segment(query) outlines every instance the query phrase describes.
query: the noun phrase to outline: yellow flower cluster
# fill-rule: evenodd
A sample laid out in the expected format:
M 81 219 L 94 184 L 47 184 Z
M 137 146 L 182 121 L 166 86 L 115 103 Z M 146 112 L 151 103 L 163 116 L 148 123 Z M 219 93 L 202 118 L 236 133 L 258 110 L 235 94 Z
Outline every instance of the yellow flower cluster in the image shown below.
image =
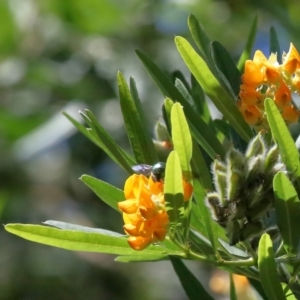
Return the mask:
M 164 198 L 164 186 L 163 182 L 154 182 L 151 176 L 148 178 L 143 175 L 134 174 L 126 180 L 124 189 L 125 201 L 119 202 L 118 205 L 119 209 L 123 212 L 124 228 L 125 232 L 129 235 L 128 242 L 131 247 L 136 250 L 142 250 L 152 243 L 164 240 L 168 230 L 169 220 L 165 207 Z M 184 194 L 185 201 L 189 199 L 192 193 L 192 188 L 191 184 L 183 180 Z
M 300 95 L 300 57 L 298 52 L 292 43 L 288 53 L 283 53 L 283 63 L 279 64 L 277 60 L 277 54 L 271 54 L 268 60 L 260 50 L 256 51 L 253 60 L 247 60 L 245 64 L 245 68 L 240 89 L 238 105 L 239 109 L 247 123 L 258 129 L 266 128 L 267 126 L 264 110 L 264 99 L 269 98 L 274 100 L 283 118 L 287 124 L 292 123 L 297 121 L 299 116 L 299 110 L 293 105 L 291 93 L 296 92 Z

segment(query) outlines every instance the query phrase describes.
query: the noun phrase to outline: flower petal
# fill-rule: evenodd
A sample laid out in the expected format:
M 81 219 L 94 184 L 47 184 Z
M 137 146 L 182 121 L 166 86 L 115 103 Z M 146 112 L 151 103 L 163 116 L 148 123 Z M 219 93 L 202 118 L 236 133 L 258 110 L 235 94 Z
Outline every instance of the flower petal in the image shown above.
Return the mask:
M 135 250 L 139 251 L 144 249 L 151 244 L 152 241 L 151 238 L 143 238 L 139 236 L 137 237 L 130 237 L 128 238 L 128 242 L 131 248 L 133 248 Z

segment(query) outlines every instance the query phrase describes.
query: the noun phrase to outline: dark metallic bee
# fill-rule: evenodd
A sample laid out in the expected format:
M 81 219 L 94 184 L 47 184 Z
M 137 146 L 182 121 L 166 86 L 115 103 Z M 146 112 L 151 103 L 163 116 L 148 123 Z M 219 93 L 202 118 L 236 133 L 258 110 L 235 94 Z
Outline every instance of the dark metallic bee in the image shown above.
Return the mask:
M 153 181 L 156 182 L 162 181 L 164 180 L 166 165 L 164 162 L 159 162 L 153 165 L 153 166 L 145 164 L 141 164 L 133 166 L 132 167 L 133 171 L 137 173 L 137 174 L 141 174 L 147 176 L 151 176 Z
M 163 182 L 165 175 L 166 164 L 163 162 L 159 162 L 151 166 L 152 165 L 142 164 L 132 166 L 132 169 L 135 173 L 140 174 L 147 176 L 151 176 L 153 181 L 156 182 Z M 182 171 L 182 173 L 184 177 L 187 181 L 192 180 L 190 179 L 199 177 L 195 174 L 189 171 Z

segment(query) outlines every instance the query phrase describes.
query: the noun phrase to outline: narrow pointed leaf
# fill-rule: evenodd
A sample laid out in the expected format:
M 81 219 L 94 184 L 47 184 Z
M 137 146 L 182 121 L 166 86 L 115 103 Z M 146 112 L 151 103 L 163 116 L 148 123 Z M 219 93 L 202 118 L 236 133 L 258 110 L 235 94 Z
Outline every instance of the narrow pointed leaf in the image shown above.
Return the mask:
M 221 86 L 213 74 L 212 74 L 204 60 L 199 56 L 188 42 L 183 38 L 178 35 L 175 39 L 177 48 L 187 66 L 193 74 L 205 92 L 214 103 L 218 109 L 225 117 L 235 129 L 241 136 L 241 137 L 247 141 L 249 141 L 252 136 L 250 128 L 243 118 L 237 107 L 234 102 Z
M 276 105 L 272 99 L 265 99 L 265 109 L 267 116 L 268 121 L 270 126 L 273 138 L 275 140 L 279 147 L 282 159 L 291 174 L 299 180 L 300 176 L 300 168 L 299 153 L 297 149 L 289 131 L 281 115 L 276 106 Z
M 254 44 L 257 31 L 257 15 L 256 15 L 252 24 L 248 37 L 244 51 L 242 53 L 238 62 L 237 67 L 241 72 L 243 72 L 245 63 L 247 59 L 249 59 L 252 52 L 253 46 Z
M 171 99 L 167 98 L 164 101 L 163 108 L 162 106 L 163 116 L 164 120 L 168 131 L 171 136 L 171 111 L 174 104 L 174 103 Z
M 177 79 L 175 81 L 175 86 L 178 90 L 183 96 L 190 105 L 193 105 L 194 102 L 192 97 L 187 89 L 181 80 Z
M 201 222 L 200 228 L 205 228 L 205 231 L 200 232 L 211 241 L 210 242 L 217 258 L 220 259 L 220 256 L 218 250 L 218 237 L 220 237 L 219 231 L 222 230 L 218 224 L 212 220 L 211 215 L 208 209 L 205 204 L 205 191 L 201 185 L 198 180 L 194 180 L 194 186 L 193 184 L 194 192 L 194 197 L 198 206 L 193 207 L 193 212 L 198 218 L 198 222 Z M 191 224 L 191 228 L 198 225 L 194 225 L 195 219 L 194 221 L 192 217 Z M 222 237 L 226 240 L 228 239 L 224 236 Z
M 139 58 L 149 74 L 151 78 L 152 78 L 164 97 L 168 97 L 172 99 L 173 101 L 177 101 L 181 102 L 181 99 L 184 99 L 180 92 L 176 89 L 175 85 L 172 82 L 170 78 L 145 54 L 138 50 L 136 50 L 136 53 L 138 57 Z
M 200 55 L 205 61 L 213 73 L 216 74 L 216 70 L 211 55 L 211 42 L 205 31 L 203 27 L 198 21 L 194 15 L 190 15 L 188 19 L 188 26 L 192 36 L 197 46 L 200 51 Z
M 121 190 L 105 182 L 88 175 L 84 175 L 79 179 L 81 180 L 103 201 L 116 210 L 119 211 L 117 204 L 118 202 L 126 200 L 124 198 L 124 192 Z
M 155 164 L 158 160 L 154 146 L 146 125 L 146 119 L 143 113 L 142 109 L 136 88 L 135 84 L 132 78 L 130 80 L 131 85 L 131 89 L 135 97 L 132 97 L 131 93 L 123 76 L 119 71 L 117 77 L 121 109 L 126 129 L 133 153 L 134 153 L 137 163 L 145 163 L 151 165 Z
M 136 164 L 136 162 L 118 145 L 106 131 L 99 123 L 94 115 L 89 110 L 85 110 L 87 115 L 81 114 L 92 130 L 96 135 L 99 143 L 108 156 L 110 157 L 117 163 L 125 170 L 132 175 L 133 172 L 131 168 L 132 165 Z
M 70 230 L 63 230 L 46 226 L 34 225 L 12 224 L 5 225 L 6 232 L 7 231 L 27 240 L 63 249 L 75 251 L 96 252 L 121 255 L 135 255 L 137 252 L 129 247 L 126 238 L 109 236 L 97 233 L 92 233 Z M 151 246 L 141 252 L 146 255 L 153 254 L 162 254 L 166 251 L 163 247 L 157 246 Z
M 272 53 L 276 53 L 277 55 L 277 60 L 280 65 L 282 62 L 282 60 L 280 48 L 278 37 L 274 27 L 272 26 L 270 29 L 270 54 Z
M 201 300 L 213 300 L 213 297 L 209 295 L 209 294 L 198 280 L 184 264 L 179 258 L 174 257 L 170 256 L 170 260 L 177 275 L 187 295 L 189 300 L 199 300 L 201 297 Z
M 117 262 L 127 263 L 132 262 L 153 262 L 158 261 L 169 260 L 169 255 L 167 254 L 149 254 L 147 255 L 140 255 L 128 256 L 130 255 L 123 256 L 119 256 L 114 260 Z
M 269 235 L 265 233 L 262 236 L 259 242 L 258 253 L 258 263 L 260 280 L 264 290 L 269 300 L 285 300 L 285 298 L 279 279 L 277 271 L 276 263 L 274 258 L 274 254 L 271 239 Z
M 209 211 L 205 204 L 206 190 L 213 190 L 212 181 L 210 173 L 208 168 L 203 158 L 201 151 L 196 143 L 193 143 L 193 155 L 191 163 L 193 172 L 194 172 L 199 176 L 193 180 L 194 196 L 197 206 L 193 207 L 193 214 L 198 216 L 198 222 L 202 222 L 200 228 L 205 228 L 205 231 L 201 233 L 210 240 L 213 249 L 217 257 L 219 258 L 218 247 L 218 237 L 222 237 L 220 236 L 219 231 L 222 230 L 212 219 Z M 195 226 L 197 229 L 197 220 L 192 218 L 191 226 Z M 228 240 L 223 236 L 222 236 L 225 240 Z
M 216 134 L 218 138 L 221 142 L 224 142 L 224 139 L 228 139 L 230 142 L 230 132 L 228 123 L 226 121 L 218 119 L 216 119 L 212 122 L 216 132 Z
M 283 172 L 278 172 L 275 176 L 273 182 L 273 186 L 275 194 L 275 205 L 277 221 L 278 226 L 279 230 L 284 243 L 284 246 L 287 252 L 292 255 L 297 255 L 298 253 L 300 238 L 300 232 L 298 228 L 299 224 L 300 216 L 300 202 L 296 191 L 293 185 L 287 177 Z
M 146 55 L 141 52 L 137 50 L 136 53 L 151 77 L 154 81 L 160 90 L 163 95 L 172 99 L 172 101 L 178 101 L 184 108 L 186 118 L 190 125 L 190 129 L 191 133 L 197 141 L 209 155 L 213 158 L 218 155 L 222 157 L 225 156 L 225 152 L 222 146 L 218 140 L 215 136 L 213 131 L 201 118 L 194 110 L 188 102 L 184 97 L 177 89 L 170 79 L 165 73 L 161 71 L 157 65 L 149 59 Z
M 282 287 L 283 290 L 285 294 L 286 300 L 297 300 L 297 299 L 289 287 L 286 283 L 281 283 Z M 297 282 L 296 285 L 298 285 Z
M 97 233 L 109 236 L 122 237 L 123 237 L 126 235 L 115 232 L 108 230 L 103 229 L 93 228 L 90 227 L 77 225 L 69 223 L 57 221 L 49 220 L 44 222 L 43 223 L 43 224 L 55 227 L 61 229 L 68 230 L 72 230 L 84 232 L 93 233 Z
M 191 163 L 193 172 L 197 175 L 194 179 L 199 181 L 204 190 L 213 190 L 211 172 L 210 174 L 210 169 L 207 164 L 198 145 L 197 144 L 193 138 L 192 147 L 192 153 L 193 153 Z
M 102 144 L 90 134 L 85 126 L 81 124 L 73 118 L 68 114 L 65 112 L 63 112 L 63 114 L 78 130 L 89 139 L 99 147 L 102 148 Z
M 229 91 L 232 98 L 235 99 L 237 98 L 240 90 L 241 80 L 241 74 L 230 55 L 224 47 L 218 42 L 214 41 L 211 45 L 212 53 L 212 57 L 217 69 L 218 79 L 224 88 L 226 87 L 227 91 Z
M 210 124 L 211 120 L 212 120 L 211 117 L 207 102 L 205 98 L 205 95 L 203 90 L 199 83 L 198 83 L 195 78 L 191 73 L 191 86 L 192 86 L 191 90 L 191 94 L 196 108 L 198 113 L 204 121 L 208 124 Z
M 174 147 L 179 157 L 182 170 L 186 171 L 190 171 L 190 162 L 192 155 L 192 139 L 190 134 L 189 127 L 184 114 L 182 106 L 178 103 L 175 103 L 172 108 L 171 114 L 172 134 L 172 138 Z
M 149 254 L 145 255 L 143 252 L 145 251 L 139 252 L 135 252 L 138 253 L 133 256 L 120 256 L 115 259 L 116 261 L 121 262 L 139 262 L 144 261 L 144 262 L 148 261 L 152 261 L 169 260 L 169 255 L 173 255 L 185 257 L 185 252 L 171 241 L 171 240 L 167 238 L 162 242 L 160 242 L 157 244 L 165 249 L 164 253 L 160 254 Z
M 250 258 L 250 255 L 246 252 L 245 251 L 240 249 L 235 246 L 230 246 L 228 243 L 221 239 L 219 239 L 219 242 L 223 249 L 233 257 L 238 258 L 244 258 L 242 259 Z
M 175 87 L 176 85 L 176 80 L 179 80 L 183 85 L 189 94 L 191 91 L 191 87 L 190 85 L 181 71 L 177 70 L 172 73 L 172 82 L 175 83 Z
M 178 155 L 176 151 L 172 151 L 169 156 L 166 164 L 165 179 L 164 189 L 166 208 L 169 217 L 171 228 L 178 225 L 182 220 L 184 213 L 183 185 L 182 184 L 182 173 L 180 165 L 180 161 Z

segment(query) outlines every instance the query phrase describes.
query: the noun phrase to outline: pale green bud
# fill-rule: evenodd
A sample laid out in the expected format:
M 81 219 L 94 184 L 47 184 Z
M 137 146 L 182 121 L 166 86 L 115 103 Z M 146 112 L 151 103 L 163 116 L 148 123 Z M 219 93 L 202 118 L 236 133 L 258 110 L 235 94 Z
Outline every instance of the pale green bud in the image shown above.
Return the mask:
M 245 153 L 245 157 L 247 160 L 253 157 L 254 156 L 260 155 L 264 156 L 266 152 L 266 146 L 263 138 L 261 133 L 258 134 L 258 135 L 251 140 L 249 144 Z
M 228 202 L 227 206 L 229 211 L 230 219 L 230 220 L 234 220 L 241 219 L 245 217 L 246 209 L 246 204 L 244 200 L 245 199 L 236 199 L 238 200 Z
M 207 206 L 211 213 L 212 219 L 218 223 L 223 227 L 225 227 L 229 217 L 228 209 L 222 205 L 221 201 L 220 201 L 218 193 L 213 192 L 207 194 L 205 201 L 206 206 Z
M 213 180 L 215 188 L 219 196 L 222 203 L 224 204 L 224 202 L 226 194 L 226 166 L 220 161 L 216 159 L 213 163 L 211 168 L 213 176 Z
M 237 150 L 236 150 L 232 148 L 229 152 L 227 156 L 227 170 L 226 179 L 227 185 L 226 198 L 228 201 L 233 200 L 239 198 L 241 189 L 244 183 L 244 178 L 245 162 L 243 154 Z
M 264 158 L 262 155 L 258 155 L 258 156 L 251 157 L 248 161 L 247 174 L 247 182 L 250 182 L 256 178 L 258 174 L 263 174 L 263 164 Z
M 228 168 L 226 179 L 227 185 L 226 200 L 230 201 L 233 200 L 233 201 L 240 198 L 242 188 L 243 188 L 244 181 L 244 177 L 242 172 L 238 170 L 234 169 L 230 170 Z
M 278 147 L 276 143 L 275 145 L 272 146 L 267 153 L 264 163 L 264 171 L 266 174 L 270 173 L 274 173 L 271 171 L 275 165 L 278 161 L 280 157 L 280 152 Z

